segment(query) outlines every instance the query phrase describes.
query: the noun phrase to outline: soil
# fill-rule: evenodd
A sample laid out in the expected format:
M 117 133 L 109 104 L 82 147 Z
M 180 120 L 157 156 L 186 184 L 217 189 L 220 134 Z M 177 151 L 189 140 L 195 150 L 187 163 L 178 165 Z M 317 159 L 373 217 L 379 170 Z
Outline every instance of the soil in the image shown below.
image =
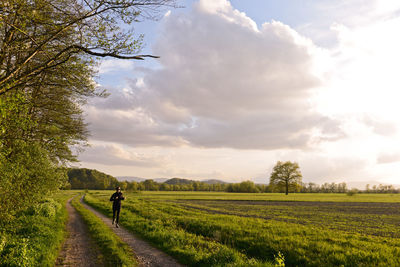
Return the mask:
M 244 206 L 248 205 L 251 206 L 277 206 L 298 207 L 324 209 L 322 210 L 341 212 L 365 214 L 390 215 L 395 215 L 400 214 L 400 203 L 371 202 L 330 202 L 308 201 L 267 201 L 229 200 L 215 200 L 211 201 L 207 200 L 185 200 L 176 202 L 187 208 L 202 210 L 212 213 L 235 215 L 235 212 L 222 211 L 218 211 L 207 209 L 207 204 L 213 203 L 222 204 Z M 195 207 L 185 204 L 191 204 L 189 203 L 202 204 L 206 204 L 205 208 L 199 207 Z
M 81 198 L 81 201 L 85 208 L 91 211 L 96 215 L 108 226 L 126 243 L 131 247 L 133 251 L 136 256 L 140 266 L 169 267 L 178 267 L 183 265 L 179 264 L 175 259 L 149 244 L 128 231 L 123 227 L 116 228 L 115 225 L 112 225 L 112 221 L 104 215 L 95 210 L 91 207 L 84 203 Z
M 72 198 L 67 202 L 66 207 L 68 212 L 69 218 L 67 225 L 67 229 L 69 235 L 64 244 L 55 265 L 56 267 L 63 266 L 92 267 L 105 265 L 103 263 L 101 254 L 93 241 L 88 234 L 88 230 L 82 218 L 72 206 L 70 202 L 71 202 Z

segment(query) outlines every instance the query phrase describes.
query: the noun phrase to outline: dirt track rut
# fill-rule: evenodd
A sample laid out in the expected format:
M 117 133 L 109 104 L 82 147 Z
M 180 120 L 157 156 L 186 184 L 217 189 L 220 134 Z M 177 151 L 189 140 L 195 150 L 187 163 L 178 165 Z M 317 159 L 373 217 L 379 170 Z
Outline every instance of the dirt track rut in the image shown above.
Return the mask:
M 99 251 L 95 246 L 93 241 L 91 240 L 89 236 L 87 227 L 81 217 L 73 207 L 70 203 L 72 199 L 70 199 L 66 204 L 66 208 L 68 212 L 69 217 L 67 225 L 67 229 L 69 234 L 63 246 L 55 265 L 57 267 L 63 266 L 84 267 L 92 267 L 100 266 L 104 265 L 101 259 L 101 255 Z

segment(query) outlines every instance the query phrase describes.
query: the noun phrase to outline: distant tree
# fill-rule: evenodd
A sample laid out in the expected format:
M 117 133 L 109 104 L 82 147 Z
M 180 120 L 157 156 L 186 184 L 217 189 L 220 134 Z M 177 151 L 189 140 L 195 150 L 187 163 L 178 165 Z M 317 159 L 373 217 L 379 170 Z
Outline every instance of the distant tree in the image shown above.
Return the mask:
M 171 186 L 169 184 L 163 183 L 160 185 L 160 190 L 163 191 L 171 191 Z
M 348 185 L 344 182 L 340 183 L 338 185 L 338 193 L 346 193 L 348 189 L 347 186 Z
M 302 180 L 302 175 L 298 163 L 288 161 L 284 162 L 278 161 L 274 167 L 270 177 L 270 185 L 271 185 L 280 189 L 284 189 L 285 194 L 288 196 L 289 190 L 295 191 L 300 187 Z
M 121 181 L 123 182 L 119 182 L 119 186 L 120 186 L 122 190 L 126 190 L 128 187 L 128 182 L 126 181 Z
M 367 184 L 366 187 L 366 191 L 365 189 L 366 193 L 370 193 L 371 192 L 370 185 L 371 184 Z
M 229 184 L 227 185 L 225 190 L 228 192 L 245 193 L 258 193 L 261 191 L 258 186 L 255 185 L 254 182 L 250 181 L 244 181 L 240 183 L 235 183 Z
M 147 179 L 149 180 L 146 180 L 142 182 L 144 186 L 145 189 L 143 190 L 152 191 L 158 191 L 159 187 L 159 184 L 153 180 L 151 179 Z

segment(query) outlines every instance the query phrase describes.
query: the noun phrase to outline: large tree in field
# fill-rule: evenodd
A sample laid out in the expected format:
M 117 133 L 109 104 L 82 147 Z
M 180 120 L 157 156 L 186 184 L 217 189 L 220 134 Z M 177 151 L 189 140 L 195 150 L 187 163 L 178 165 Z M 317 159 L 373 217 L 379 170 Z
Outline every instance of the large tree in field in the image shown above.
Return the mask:
M 97 60 L 102 57 L 142 60 L 153 55 L 138 55 L 142 46 L 142 36 L 134 33 L 129 24 L 156 16 L 160 7 L 174 4 L 174 0 L 0 0 L 0 222 L 2 216 L 23 207 L 40 198 L 40 195 L 58 187 L 65 178 L 59 167 L 70 161 L 77 160 L 71 148 L 76 145 L 85 145 L 88 134 L 82 115 L 81 107 L 89 97 L 105 95 L 96 86 L 94 79 Z
M 270 177 L 270 185 L 275 188 L 284 189 L 287 196 L 290 190 L 295 190 L 301 185 L 302 179 L 302 175 L 298 163 L 288 161 L 284 162 L 278 161 L 274 167 Z

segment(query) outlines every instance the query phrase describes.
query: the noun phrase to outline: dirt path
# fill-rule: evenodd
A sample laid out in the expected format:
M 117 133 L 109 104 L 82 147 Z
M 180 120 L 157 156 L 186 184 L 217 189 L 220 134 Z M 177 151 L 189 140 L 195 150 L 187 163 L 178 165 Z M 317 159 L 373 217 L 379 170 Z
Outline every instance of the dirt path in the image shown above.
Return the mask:
M 67 227 L 69 235 L 64 244 L 55 265 L 56 267 L 63 266 L 92 267 L 104 265 L 101 259 L 101 255 L 99 251 L 95 246 L 93 242 L 90 238 L 88 234 L 88 230 L 82 218 L 72 206 L 70 202 L 73 199 L 69 199 L 66 206 L 69 216 Z
M 168 255 L 135 236 L 131 233 L 121 226 L 117 228 L 113 225 L 111 219 L 108 218 L 83 202 L 81 198 L 81 201 L 85 208 L 91 211 L 96 215 L 120 237 L 126 243 L 132 248 L 138 259 L 140 266 L 149 266 L 170 267 L 174 267 L 183 266 L 174 259 Z

